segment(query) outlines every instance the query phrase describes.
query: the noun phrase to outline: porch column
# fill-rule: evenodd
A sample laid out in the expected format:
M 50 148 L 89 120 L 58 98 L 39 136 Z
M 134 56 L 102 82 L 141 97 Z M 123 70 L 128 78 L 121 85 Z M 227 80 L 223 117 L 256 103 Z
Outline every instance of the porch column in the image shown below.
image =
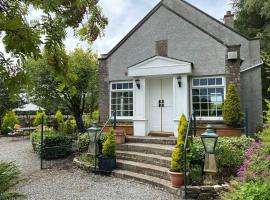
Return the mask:
M 146 136 L 148 132 L 148 123 L 147 114 L 148 116 L 147 108 L 148 104 L 147 106 L 148 87 L 147 82 L 145 78 L 138 78 L 140 81 L 140 88 L 137 87 L 136 82 L 135 83 L 136 77 L 133 81 L 134 87 L 134 91 L 133 104 L 134 106 L 133 110 L 134 114 L 133 118 L 134 126 L 134 136 Z
M 173 79 L 173 105 L 174 125 L 174 134 L 176 138 L 178 135 L 178 126 L 179 120 L 182 114 L 186 114 L 185 115 L 188 120 L 189 114 L 189 91 L 188 76 L 186 75 L 180 75 L 178 76 L 174 76 Z M 179 76 L 181 77 L 181 87 L 179 87 L 177 79 Z

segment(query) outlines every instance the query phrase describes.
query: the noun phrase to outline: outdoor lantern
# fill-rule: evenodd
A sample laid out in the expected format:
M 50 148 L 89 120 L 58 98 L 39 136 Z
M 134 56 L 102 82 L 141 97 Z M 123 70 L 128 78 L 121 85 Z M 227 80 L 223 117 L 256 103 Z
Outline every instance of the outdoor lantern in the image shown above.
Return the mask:
M 90 138 L 89 148 L 88 149 L 88 153 L 93 154 L 91 155 L 96 155 L 96 147 L 95 149 L 96 143 L 97 135 L 101 130 L 97 125 L 97 123 L 93 123 L 92 127 L 91 127 L 88 129 L 87 130 L 88 134 Z
M 215 132 L 212 126 L 211 125 L 207 125 L 206 130 L 201 136 L 201 139 L 206 153 L 210 154 L 214 154 L 216 145 L 217 144 L 218 136 Z
M 90 140 L 88 148 L 88 153 L 91 154 L 91 155 L 96 157 L 97 155 L 97 144 L 98 146 L 97 141 L 98 143 L 97 138 L 98 140 L 97 136 L 98 134 L 101 130 L 97 125 L 97 123 L 93 123 L 92 127 L 88 129 L 87 128 L 88 135 L 89 133 Z M 94 159 L 95 161 L 95 173 L 96 171 L 96 158 Z
M 140 89 L 140 80 L 138 79 L 136 79 L 135 82 L 138 89 Z
M 178 76 L 177 79 L 178 85 L 180 89 L 181 87 L 181 78 L 182 80 L 181 76 Z

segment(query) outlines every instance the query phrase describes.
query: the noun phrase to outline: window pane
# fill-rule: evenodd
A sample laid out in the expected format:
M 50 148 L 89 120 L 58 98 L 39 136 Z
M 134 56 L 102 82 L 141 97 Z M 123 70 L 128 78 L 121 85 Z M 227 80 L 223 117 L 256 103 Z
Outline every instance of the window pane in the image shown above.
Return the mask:
M 114 98 L 116 98 L 116 92 L 112 92 L 112 93 L 111 97 Z
M 112 84 L 112 89 L 116 89 L 116 84 Z
M 216 117 L 216 110 L 210 110 L 209 112 L 209 116 L 214 117 Z
M 129 89 L 133 89 L 133 83 L 129 83 Z
M 217 88 L 216 91 L 217 94 L 224 94 L 224 88 Z
M 196 110 L 200 110 L 200 104 L 193 104 L 193 111 L 195 109 Z
M 207 89 L 200 89 L 200 95 L 207 95 Z
M 211 110 L 215 110 L 216 108 L 216 104 L 212 103 L 209 103 L 209 109 Z
M 200 85 L 202 86 L 206 86 L 207 84 L 207 79 L 200 79 Z
M 122 83 L 118 83 L 117 85 L 117 89 L 122 89 Z
M 222 85 L 222 78 L 216 78 L 216 85 Z
M 193 86 L 199 86 L 199 79 L 193 79 Z
M 208 85 L 215 85 L 215 78 L 209 78 L 208 81 Z
M 123 89 L 128 89 L 129 83 L 123 83 Z
M 206 103 L 202 103 L 201 105 L 201 109 L 207 110 L 208 108 L 208 104 Z
M 220 117 L 222 116 L 222 110 L 217 110 L 217 116 Z
M 192 94 L 195 95 L 199 95 L 199 89 L 192 89 Z
M 209 88 L 208 91 L 208 95 L 212 95 L 215 94 L 215 88 Z
M 208 116 L 208 110 L 202 110 L 201 112 L 201 116 L 209 117 Z
M 200 99 L 199 96 L 193 96 L 193 102 L 199 102 Z
M 207 102 L 207 96 L 201 96 L 201 97 L 200 101 L 203 102 Z

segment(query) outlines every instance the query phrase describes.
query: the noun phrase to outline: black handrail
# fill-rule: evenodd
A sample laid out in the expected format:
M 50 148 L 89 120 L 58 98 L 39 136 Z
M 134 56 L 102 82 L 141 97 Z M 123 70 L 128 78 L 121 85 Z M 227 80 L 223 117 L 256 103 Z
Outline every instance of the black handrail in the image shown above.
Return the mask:
M 188 126 L 186 131 L 184 145 L 184 179 L 185 195 L 185 199 L 187 195 L 187 156 L 189 136 L 191 136 L 191 143 L 193 140 L 193 136 L 196 136 L 196 111 L 194 111 L 190 117 L 188 122 Z M 190 134 L 190 133 L 192 129 L 193 134 Z
M 105 123 L 99 132 L 100 133 L 95 133 L 94 141 L 95 149 L 94 167 L 94 173 L 96 173 L 96 168 L 97 162 L 96 164 L 97 154 L 97 141 L 99 141 L 100 137 L 101 134 L 106 126 L 111 120 L 111 116 L 110 116 Z M 113 128 L 116 129 L 116 111 L 115 109 L 112 113 L 113 117 Z

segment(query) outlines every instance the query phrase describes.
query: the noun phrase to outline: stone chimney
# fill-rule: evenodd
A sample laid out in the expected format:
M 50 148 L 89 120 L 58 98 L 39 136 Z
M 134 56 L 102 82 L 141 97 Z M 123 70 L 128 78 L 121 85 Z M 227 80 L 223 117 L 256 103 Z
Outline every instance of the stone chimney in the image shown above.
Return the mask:
M 234 28 L 234 14 L 231 13 L 231 11 L 227 11 L 226 15 L 224 15 L 224 21 L 225 25 L 230 26 L 228 27 Z

